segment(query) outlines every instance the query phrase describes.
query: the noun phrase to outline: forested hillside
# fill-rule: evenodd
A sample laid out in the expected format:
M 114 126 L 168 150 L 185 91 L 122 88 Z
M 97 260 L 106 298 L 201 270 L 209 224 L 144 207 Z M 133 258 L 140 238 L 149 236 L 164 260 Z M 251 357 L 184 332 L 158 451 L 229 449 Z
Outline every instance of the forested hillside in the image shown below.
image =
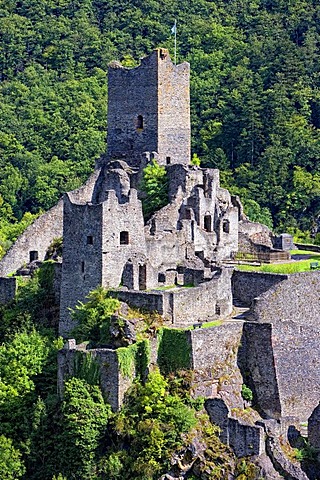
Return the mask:
M 83 182 L 93 167 L 94 161 L 105 149 L 107 87 L 106 74 L 108 62 L 116 58 L 129 67 L 157 46 L 164 46 L 173 51 L 172 25 L 177 18 L 178 61 L 189 60 L 192 70 L 191 98 L 192 108 L 193 150 L 205 165 L 222 169 L 222 179 L 232 192 L 240 194 L 251 217 L 281 228 L 298 227 L 304 230 L 315 230 L 320 204 L 319 146 L 320 142 L 320 66 L 319 62 L 320 6 L 318 0 L 157 0 L 26 0 L 22 1 L 0 0 L 0 208 L 2 252 L 32 218 L 31 214 L 47 209 L 55 203 L 63 191 L 73 188 Z M 20 226 L 16 224 L 28 212 Z

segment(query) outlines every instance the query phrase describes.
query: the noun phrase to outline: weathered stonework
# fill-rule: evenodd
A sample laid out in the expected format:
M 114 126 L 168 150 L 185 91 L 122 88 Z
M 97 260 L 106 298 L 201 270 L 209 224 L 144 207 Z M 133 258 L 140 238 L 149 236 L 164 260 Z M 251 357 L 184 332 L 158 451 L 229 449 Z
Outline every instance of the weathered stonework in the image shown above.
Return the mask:
M 132 384 L 135 375 L 134 371 L 131 378 L 126 377 L 122 374 L 116 350 L 114 349 L 100 348 L 87 350 L 85 345 L 76 345 L 75 340 L 68 340 L 63 349 L 58 352 L 58 394 L 63 398 L 64 383 L 67 379 L 76 374 L 75 369 L 75 355 L 91 355 L 99 366 L 100 378 L 100 383 L 101 389 L 105 397 L 110 404 L 113 411 L 117 411 L 122 405 L 125 393 Z
M 260 296 L 274 286 L 283 281 L 288 279 L 288 275 L 249 271 L 234 270 L 232 278 L 232 294 L 234 299 L 239 301 L 246 306 L 250 307 L 254 299 Z
M 168 51 L 164 49 L 157 49 L 149 56 L 143 59 L 138 67 L 132 69 L 124 68 L 118 63 L 114 62 L 109 65 L 108 86 L 109 92 L 108 115 L 108 132 L 107 136 L 108 150 L 108 159 L 119 158 L 125 158 L 130 166 L 140 165 L 141 155 L 145 152 L 156 152 L 159 164 L 181 163 L 188 164 L 190 160 L 190 119 L 189 88 L 190 66 L 186 62 L 180 65 L 174 65 L 171 60 Z
M 17 288 L 17 282 L 16 278 L 12 277 L 13 278 L 0 278 L 0 304 L 6 304 L 13 300 L 15 296 Z
M 261 426 L 255 425 L 251 425 L 232 417 L 230 410 L 222 400 L 218 399 L 209 400 L 208 399 L 205 404 L 206 409 L 212 422 L 219 426 L 221 430 L 219 434 L 221 441 L 232 448 L 236 456 L 241 457 L 246 457 L 256 455 L 262 455 L 265 451 L 265 437 L 264 430 Z

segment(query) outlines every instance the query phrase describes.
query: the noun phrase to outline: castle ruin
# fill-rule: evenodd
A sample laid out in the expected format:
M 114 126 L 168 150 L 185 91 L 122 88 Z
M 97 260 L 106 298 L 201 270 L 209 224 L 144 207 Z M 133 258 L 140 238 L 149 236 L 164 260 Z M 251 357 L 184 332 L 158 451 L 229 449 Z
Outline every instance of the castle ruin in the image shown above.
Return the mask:
M 241 245 L 246 245 L 250 252 L 257 250 L 264 255 L 273 255 L 271 234 L 266 227 L 245 220 L 240 201 L 220 186 L 218 170 L 201 168 L 190 164 L 190 135 L 189 64 L 174 65 L 166 49 L 157 49 L 136 68 L 129 69 L 116 62 L 110 63 L 109 82 L 107 152 L 97 163 L 97 168 L 84 186 L 65 195 L 58 205 L 35 221 L 17 241 L 0 263 L 0 276 L 5 277 L 23 264 L 36 259 L 43 260 L 53 238 L 63 236 L 63 258 L 59 280 L 60 321 L 59 332 L 69 341 L 59 355 L 59 387 L 62 392 L 64 377 L 73 372 L 73 360 L 76 352 L 89 353 L 85 346 L 78 346 L 71 340 L 74 323 L 69 312 L 80 302 L 85 302 L 89 293 L 99 285 L 112 290 L 112 294 L 130 305 L 159 313 L 168 328 L 185 328 L 186 341 L 190 348 L 189 368 L 194 372 L 193 395 L 207 397 L 206 407 L 212 421 L 221 426 L 221 436 L 239 456 L 264 455 L 270 434 L 287 436 L 290 426 L 299 430 L 301 422 L 306 421 L 320 400 L 319 366 L 320 350 L 318 339 L 320 314 L 319 272 L 291 275 L 277 275 L 235 271 L 230 264 Z M 144 168 L 154 160 L 165 167 L 168 181 L 167 204 L 145 221 L 142 208 L 140 184 Z M 90 351 L 101 364 L 103 385 L 114 410 L 118 409 L 131 382 L 121 374 L 115 348 L 98 348 Z M 248 424 L 235 413 L 249 406 L 240 393 L 243 383 L 251 387 L 255 409 Z M 2 278 L 0 284 L 0 301 L 4 303 L 14 296 L 15 288 L 14 279 Z M 245 316 L 235 315 L 234 305 L 235 298 L 247 310 Z M 221 324 L 205 329 L 201 328 L 189 329 L 193 324 L 198 326 L 219 319 Z M 272 453 L 270 447 L 267 455 L 281 458 L 281 452 Z M 157 361 L 157 345 L 153 345 L 153 360 Z

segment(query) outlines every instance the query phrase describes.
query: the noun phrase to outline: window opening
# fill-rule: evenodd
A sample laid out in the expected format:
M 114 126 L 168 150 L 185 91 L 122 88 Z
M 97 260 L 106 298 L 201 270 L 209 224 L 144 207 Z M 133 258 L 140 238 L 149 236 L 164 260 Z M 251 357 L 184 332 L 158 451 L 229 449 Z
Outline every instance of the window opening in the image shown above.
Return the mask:
M 223 232 L 228 233 L 230 232 L 230 224 L 229 220 L 223 220 Z
M 140 130 L 142 130 L 144 128 L 144 124 L 143 117 L 142 115 L 138 115 L 137 120 L 137 125 L 136 123 L 137 127 L 136 128 Z
M 30 262 L 32 262 L 38 260 L 38 251 L 30 251 L 29 254 Z
M 87 245 L 93 245 L 93 236 L 87 236 Z
M 167 165 L 171 164 L 171 158 L 172 157 L 168 156 L 166 158 L 166 163 Z
M 120 233 L 120 245 L 128 245 L 129 243 L 129 232 L 127 231 L 123 231 L 121 232 Z
M 220 305 L 216 304 L 215 309 L 215 313 L 216 315 L 220 315 L 221 313 L 221 309 Z
M 139 290 L 146 290 L 146 265 L 139 265 Z
M 85 269 L 85 263 L 86 262 L 82 261 L 81 266 L 81 272 L 84 273 Z
M 212 232 L 212 219 L 211 215 L 205 215 L 204 218 L 204 229 L 208 232 Z
M 161 283 L 165 283 L 166 279 L 166 277 L 164 273 L 159 273 L 158 276 L 158 282 Z

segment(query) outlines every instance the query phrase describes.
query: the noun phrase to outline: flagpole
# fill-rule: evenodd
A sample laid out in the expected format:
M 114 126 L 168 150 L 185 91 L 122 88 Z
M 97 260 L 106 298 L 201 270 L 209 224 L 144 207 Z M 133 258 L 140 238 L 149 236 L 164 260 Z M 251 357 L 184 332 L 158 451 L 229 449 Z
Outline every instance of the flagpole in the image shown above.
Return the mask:
M 177 22 L 175 18 L 175 64 L 176 66 L 177 47 Z

